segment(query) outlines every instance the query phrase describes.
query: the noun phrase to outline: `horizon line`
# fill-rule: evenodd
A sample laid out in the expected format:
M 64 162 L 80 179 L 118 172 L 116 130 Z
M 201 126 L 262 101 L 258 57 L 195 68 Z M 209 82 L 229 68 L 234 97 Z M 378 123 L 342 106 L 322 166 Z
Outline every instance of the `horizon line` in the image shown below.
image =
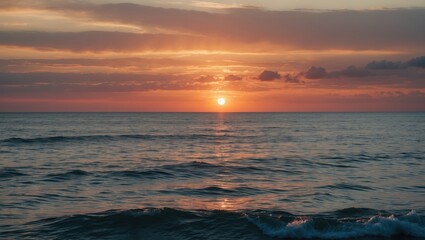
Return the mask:
M 228 113 L 425 113 L 425 110 L 418 111 L 262 111 L 250 111 L 248 112 L 240 111 L 235 112 L 221 111 L 192 111 L 62 111 L 64 112 L 58 111 L 12 111 L 14 112 L 8 111 L 0 111 L 0 114 L 28 113 L 221 113 L 219 114 Z

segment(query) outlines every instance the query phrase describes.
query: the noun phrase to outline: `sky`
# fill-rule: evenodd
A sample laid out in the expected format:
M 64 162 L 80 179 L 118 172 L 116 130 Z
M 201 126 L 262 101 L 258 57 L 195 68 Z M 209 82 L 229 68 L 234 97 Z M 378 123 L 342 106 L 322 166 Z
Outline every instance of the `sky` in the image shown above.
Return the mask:
M 111 0 L 65 1 L 44 0 L 34 1 L 23 0 L 19 1 L 0 1 L 0 111 L 5 112 L 272 112 L 352 112 L 425 111 L 425 0 L 329 0 L 311 1 L 241 0 L 235 1 L 215 0 L 203 1 L 181 0 L 170 1 L 138 0 Z M 216 103 L 218 98 L 226 98 L 226 104 L 222 106 Z

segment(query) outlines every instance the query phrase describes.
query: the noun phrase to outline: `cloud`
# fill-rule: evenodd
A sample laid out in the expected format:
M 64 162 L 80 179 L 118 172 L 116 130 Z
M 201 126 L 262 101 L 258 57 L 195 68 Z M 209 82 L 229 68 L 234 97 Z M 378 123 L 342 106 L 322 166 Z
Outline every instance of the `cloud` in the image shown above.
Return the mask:
M 376 70 L 388 70 L 399 69 L 403 69 L 407 67 L 407 64 L 406 64 L 402 62 L 394 62 L 383 60 L 381 61 L 375 61 L 368 63 L 365 67 L 365 69 Z
M 326 75 L 330 78 L 345 77 L 358 78 L 365 77 L 373 75 L 374 74 L 366 69 L 353 66 L 349 66 L 343 70 L 331 72 Z
M 223 12 L 207 12 L 190 10 L 154 7 L 128 3 L 110 4 L 95 4 L 83 3 L 79 1 L 71 2 L 47 1 L 42 8 L 65 14 L 70 17 L 77 18 L 91 19 L 92 21 L 125 24 L 147 29 L 158 29 L 162 31 L 175 32 L 204 37 L 211 40 L 211 49 L 218 49 L 234 50 L 237 46 L 251 45 L 250 51 L 266 49 L 270 50 L 283 49 L 323 50 L 328 49 L 359 50 L 424 51 L 425 27 L 425 8 L 352 11 L 345 10 L 325 11 L 270 11 L 262 9 L 248 8 L 236 8 L 228 9 Z M 192 42 L 192 44 L 182 45 L 183 50 L 196 43 Z M 173 39 L 168 38 L 168 43 L 173 43 Z M 160 44 L 157 48 L 167 46 L 164 44 Z M 98 38 L 107 42 L 107 38 Z M 156 40 L 148 43 L 154 45 Z M 26 38 L 23 34 L 18 38 Z
M 283 76 L 283 79 L 286 81 L 284 82 L 293 83 L 302 83 L 304 82 L 299 79 L 299 78 L 303 75 L 299 73 L 299 74 L 294 75 L 290 74 L 287 74 Z
M 262 81 L 271 81 L 276 79 L 280 79 L 281 77 L 281 76 L 278 72 L 266 70 L 264 70 L 257 78 L 261 80 Z
M 76 52 L 100 52 L 105 51 L 128 52 L 152 50 L 206 50 L 210 49 L 210 40 L 202 37 L 189 36 L 185 35 L 157 34 L 144 34 L 121 32 L 90 31 L 84 32 L 8 32 L 0 32 L 0 45 L 28 47 L 44 50 L 58 49 Z
M 192 1 L 191 5 L 198 7 L 205 8 L 221 9 L 234 8 L 241 8 L 245 6 L 238 4 L 234 4 L 219 3 L 207 1 Z
M 340 70 L 328 71 L 322 67 L 312 67 L 305 72 L 298 73 L 306 79 L 317 80 L 306 83 L 311 87 L 342 89 L 367 87 L 374 86 L 383 86 L 391 88 L 425 88 L 425 72 L 418 69 L 422 67 L 425 62 L 425 57 L 418 57 L 405 62 L 396 62 L 384 60 L 370 62 L 363 67 L 349 66 Z
M 165 74 L 148 74 L 102 73 L 64 73 L 44 72 L 10 73 L 0 72 L 0 92 L 4 94 L 26 93 L 33 94 L 37 93 L 68 92 L 72 92 L 76 94 L 83 92 L 128 92 L 158 90 L 192 90 L 209 89 L 209 85 L 198 82 L 193 82 L 189 76 L 180 76 Z
M 235 81 L 242 80 L 242 78 L 238 76 L 231 74 L 232 75 L 227 75 L 224 79 L 224 80 L 229 81 Z
M 419 57 L 412 59 L 411 60 L 407 62 L 407 65 L 412 67 L 425 68 L 425 56 L 420 56 L 422 57 Z
M 373 76 L 389 76 L 385 70 L 400 70 L 397 72 L 390 72 L 396 75 L 401 73 L 405 73 L 406 68 L 410 67 L 425 68 L 425 56 L 421 57 L 417 57 L 405 62 L 395 62 L 383 60 L 379 61 L 373 61 L 367 64 L 363 67 L 350 66 L 342 70 L 338 71 L 331 72 L 326 74 L 326 77 L 332 78 L 335 77 L 348 77 L 359 78 Z
M 373 73 L 364 68 L 360 68 L 355 66 L 349 66 L 346 68 L 341 70 L 328 72 L 325 68 L 312 66 L 304 73 L 298 73 L 301 75 L 305 75 L 303 76 L 307 79 L 322 79 L 329 78 L 327 79 L 334 78 L 359 78 L 371 76 L 373 75 Z
M 410 67 L 425 68 L 425 56 L 421 56 L 409 60 L 405 62 L 395 62 L 383 60 L 379 61 L 375 61 L 368 63 L 365 67 L 365 69 L 376 70 L 385 70 L 404 69 Z
M 195 77 L 195 81 L 200 82 L 213 82 L 217 80 L 218 79 L 214 76 L 210 75 L 203 75 L 201 76 L 200 76 L 196 78 Z
M 342 75 L 333 75 L 321 79 L 317 79 L 313 81 L 306 82 L 307 87 L 330 89 L 362 89 L 374 87 L 389 88 L 395 89 L 399 88 L 406 89 L 418 89 L 425 88 L 425 81 L 422 80 L 425 79 L 425 73 L 416 71 L 414 68 L 410 70 L 406 69 L 395 72 L 380 71 L 370 75 L 359 77 L 350 77 Z
M 175 9 L 168 9 L 132 4 L 103 4 L 103 5 L 79 7 L 78 11 L 84 11 L 90 17 L 97 20 L 112 21 L 140 26 L 152 26 L 227 40 L 248 43 L 257 43 L 267 41 L 271 43 L 297 49 L 380 49 L 417 48 L 424 49 L 422 42 L 425 37 L 425 9 L 402 9 L 386 10 L 352 11 L 307 12 L 299 11 L 267 11 L 260 9 L 232 9 L 224 13 L 212 13 Z M 252 19 L 257 19 L 253 23 Z
M 326 77 L 327 75 L 326 69 L 322 67 L 317 67 L 313 66 L 305 73 L 305 77 L 308 79 L 320 79 Z

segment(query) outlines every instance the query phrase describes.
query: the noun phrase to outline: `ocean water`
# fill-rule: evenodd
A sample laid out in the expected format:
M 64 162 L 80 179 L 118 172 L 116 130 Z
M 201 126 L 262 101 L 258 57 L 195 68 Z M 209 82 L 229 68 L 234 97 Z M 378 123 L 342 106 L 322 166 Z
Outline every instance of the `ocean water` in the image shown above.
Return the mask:
M 280 239 L 353 239 L 425 239 L 425 113 L 42 113 L 1 113 L 0 119 L 0 239 Z

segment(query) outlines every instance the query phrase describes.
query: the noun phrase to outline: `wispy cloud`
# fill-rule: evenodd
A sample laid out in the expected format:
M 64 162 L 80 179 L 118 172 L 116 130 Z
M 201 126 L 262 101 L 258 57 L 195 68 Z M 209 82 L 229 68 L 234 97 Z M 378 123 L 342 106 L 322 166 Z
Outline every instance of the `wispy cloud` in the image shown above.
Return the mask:
M 42 6 L 52 11 L 60 12 L 76 18 L 88 18 L 93 20 L 145 27 L 152 27 L 205 37 L 214 40 L 211 48 L 223 49 L 225 46 L 229 49 L 235 46 L 227 43 L 232 42 L 255 45 L 262 44 L 267 45 L 269 49 L 277 48 L 284 49 L 298 49 L 302 50 L 311 49 L 317 50 L 330 49 L 357 50 L 385 50 L 424 51 L 425 27 L 425 9 L 402 9 L 355 11 L 340 10 L 316 12 L 306 11 L 270 11 L 259 9 L 233 8 L 223 13 L 215 13 L 189 10 L 164 8 L 125 3 L 115 4 L 84 4 L 72 2 L 59 3 L 55 2 Z
M 234 8 L 241 8 L 245 6 L 241 4 L 229 3 L 221 3 L 206 1 L 192 1 L 190 4 L 190 5 L 203 8 L 223 9 Z

